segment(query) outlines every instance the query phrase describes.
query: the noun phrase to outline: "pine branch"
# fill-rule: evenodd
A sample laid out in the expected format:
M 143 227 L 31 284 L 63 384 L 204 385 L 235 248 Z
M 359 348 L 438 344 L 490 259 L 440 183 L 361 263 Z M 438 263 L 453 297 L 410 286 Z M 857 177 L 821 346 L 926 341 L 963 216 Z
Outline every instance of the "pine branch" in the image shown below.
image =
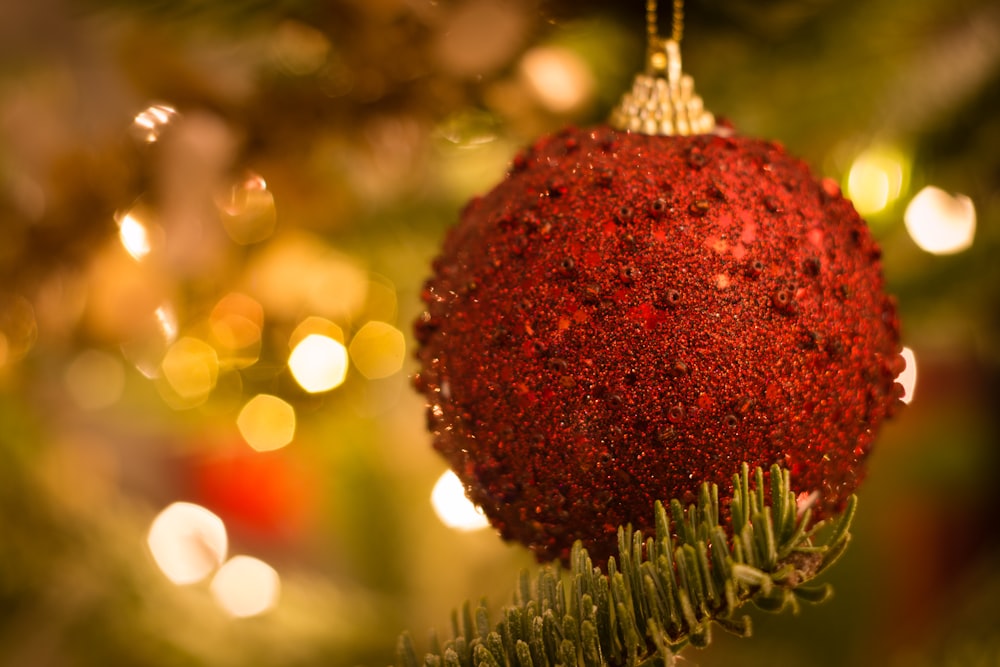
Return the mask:
M 752 481 L 746 463 L 734 478 L 728 531 L 720 525 L 718 490 L 715 485 L 702 485 L 698 503 L 685 509 L 678 500 L 655 504 L 655 539 L 628 528 L 618 528 L 619 557 L 608 560 L 607 574 L 595 567 L 580 542 L 574 545 L 569 576 L 553 565 L 542 568 L 533 583 L 523 571 L 514 604 L 502 610 L 499 622 L 492 624 L 484 601 L 474 609 L 468 602 L 452 619 L 452 638 L 442 643 L 433 634 L 424 667 L 547 667 L 579 665 L 587 667 L 673 665 L 675 653 L 687 645 L 708 646 L 713 622 L 728 631 L 747 638 L 751 632 L 750 616 L 736 614 L 736 610 L 748 601 L 769 612 L 798 611 L 800 601 L 819 604 L 832 594 L 830 585 L 806 585 L 842 555 L 850 538 L 849 529 L 856 505 L 853 495 L 846 509 L 820 541 L 817 534 L 826 522 L 812 524 L 810 509 L 799 512 L 787 470 L 772 466 L 768 493 L 761 468 L 755 469 Z M 421 667 L 409 634 L 401 635 L 397 649 L 397 667 Z

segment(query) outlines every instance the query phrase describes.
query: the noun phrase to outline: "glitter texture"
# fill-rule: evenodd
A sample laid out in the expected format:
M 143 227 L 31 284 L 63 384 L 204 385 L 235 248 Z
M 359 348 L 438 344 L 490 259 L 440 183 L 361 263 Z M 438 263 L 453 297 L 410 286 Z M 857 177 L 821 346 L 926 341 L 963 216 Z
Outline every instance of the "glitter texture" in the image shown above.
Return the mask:
M 902 368 L 895 301 L 884 293 L 879 250 L 863 221 L 832 180 L 817 181 L 806 166 L 773 143 L 735 136 L 650 137 L 599 127 L 547 136 L 515 158 L 507 178 L 489 193 L 470 202 L 447 237 L 422 296 L 427 309 L 415 324 L 421 368 L 413 383 L 428 399 L 428 420 L 435 444 L 504 538 L 522 541 L 542 560 L 567 557 L 573 542 L 580 538 L 598 563 L 614 552 L 619 524 L 650 531 L 654 500 L 674 497 L 690 502 L 703 480 L 727 490 L 741 462 L 766 469 L 774 462 L 790 468 L 797 493 L 817 495 L 814 508 L 821 517 L 835 513 L 859 484 L 878 425 L 900 405 L 901 388 L 893 381 Z

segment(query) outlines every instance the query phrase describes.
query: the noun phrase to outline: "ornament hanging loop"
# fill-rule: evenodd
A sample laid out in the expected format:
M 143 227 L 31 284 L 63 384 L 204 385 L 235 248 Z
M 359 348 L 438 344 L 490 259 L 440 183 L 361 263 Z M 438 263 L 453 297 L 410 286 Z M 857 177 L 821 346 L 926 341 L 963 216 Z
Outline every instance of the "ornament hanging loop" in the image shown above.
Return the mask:
M 702 100 L 694 91 L 693 79 L 682 71 L 679 43 L 683 32 L 683 4 L 681 0 L 674 0 L 672 31 L 670 39 L 660 38 L 657 27 L 656 0 L 647 0 L 647 49 L 646 72 L 636 76 L 631 91 L 627 92 L 612 113 L 609 123 L 617 129 L 649 135 L 687 135 L 712 133 L 716 127 L 713 114 L 705 109 Z
M 647 45 L 651 48 L 654 43 L 659 40 L 657 10 L 657 0 L 647 0 L 646 5 L 646 18 L 647 34 L 648 38 Z M 679 44 L 683 36 L 684 23 L 683 0 L 673 0 L 673 5 L 671 29 L 671 35 L 669 39 Z

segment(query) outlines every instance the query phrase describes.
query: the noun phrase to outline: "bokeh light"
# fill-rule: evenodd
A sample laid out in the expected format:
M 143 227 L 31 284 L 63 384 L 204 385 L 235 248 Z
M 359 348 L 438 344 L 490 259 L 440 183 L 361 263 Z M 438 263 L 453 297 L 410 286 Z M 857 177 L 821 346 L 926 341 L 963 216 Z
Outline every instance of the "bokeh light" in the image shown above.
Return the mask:
M 27 299 L 19 295 L 5 299 L 0 296 L 0 365 L 17 361 L 23 358 L 34 346 L 38 337 L 38 324 L 33 304 Z
M 127 253 L 137 261 L 143 260 L 152 250 L 151 234 L 148 220 L 148 212 L 139 206 L 135 206 L 127 212 L 119 216 L 118 222 L 119 230 L 119 238 Z
M 122 343 L 121 348 L 124 358 L 149 380 L 161 377 L 161 363 L 171 345 L 176 341 L 179 331 L 176 312 L 171 304 L 165 303 L 156 308 L 131 339 Z
M 211 581 L 210 589 L 217 603 L 233 617 L 244 618 L 259 615 L 271 609 L 277 604 L 280 591 L 280 578 L 276 570 L 265 562 L 251 556 L 237 555 L 222 565 Z
M 288 360 L 288 366 L 294 378 L 303 389 L 311 393 L 328 391 L 341 385 L 346 378 L 348 363 L 347 351 L 342 343 L 326 336 L 315 334 L 310 334 L 300 341 L 293 349 Z
M 346 338 L 342 328 L 328 319 L 315 316 L 311 316 L 304 319 L 293 331 L 289 338 L 289 347 L 293 349 L 303 340 L 310 335 L 318 335 L 327 337 L 346 345 Z
M 228 547 L 228 540 L 225 525 L 219 517 L 204 507 L 192 503 L 176 502 L 163 509 L 153 521 L 147 535 L 147 543 L 154 560 L 165 576 L 176 585 L 192 584 L 202 580 L 217 568 L 225 559 Z
M 66 388 L 74 402 L 80 407 L 86 410 L 96 410 L 113 405 L 121 398 L 125 384 L 125 373 L 123 363 L 119 357 L 94 349 L 88 349 L 79 353 L 67 367 L 64 377 Z
M 219 348 L 220 364 L 227 368 L 243 368 L 253 365 L 260 357 L 264 319 L 264 310 L 260 303 L 245 294 L 232 292 L 220 299 L 213 308 L 209 318 L 209 327 Z
M 543 107 L 554 113 L 568 113 L 581 107 L 593 97 L 595 85 L 594 79 L 582 58 L 574 52 L 564 47 L 544 46 L 531 49 L 521 59 L 521 71 L 531 90 Z
M 295 20 L 283 20 L 273 32 L 270 45 L 275 62 L 283 69 L 295 76 L 302 76 L 316 72 L 326 61 L 331 45 L 325 34 L 310 25 Z
M 259 301 L 270 315 L 280 318 L 291 319 L 306 311 L 320 317 L 350 320 L 365 306 L 368 283 L 367 272 L 361 268 L 355 259 L 336 251 L 319 238 L 303 233 L 278 235 L 263 247 L 261 253 L 253 258 L 246 270 L 247 282 L 244 291 Z
M 885 210 L 899 198 L 903 190 L 907 169 L 907 161 L 900 151 L 890 147 L 873 147 L 857 155 L 848 172 L 846 187 L 846 194 L 861 215 L 875 215 Z
M 489 526 L 489 522 L 481 510 L 477 507 L 466 497 L 464 487 L 455 473 L 449 470 L 442 474 L 433 488 L 431 495 L 431 502 L 435 512 L 442 523 L 450 528 L 465 532 L 480 530 Z
M 155 309 L 154 314 L 158 328 L 166 341 L 171 342 L 175 340 L 179 332 L 176 313 L 170 304 L 163 304 Z
M 183 337 L 170 346 L 161 363 L 162 377 L 183 401 L 198 405 L 206 399 L 217 383 L 219 371 L 219 362 L 216 350 L 204 341 L 191 337 Z
M 396 373 L 402 368 L 406 353 L 405 338 L 402 332 L 385 322 L 372 321 L 365 324 L 354 336 L 349 347 L 351 360 L 360 372 L 368 379 L 378 379 L 387 377 Z
M 248 174 L 242 181 L 232 186 L 226 197 L 220 199 L 218 203 L 222 224 L 231 239 L 241 245 L 250 245 L 264 241 L 274 233 L 277 217 L 273 194 L 267 188 L 265 180 L 257 174 Z
M 917 381 L 917 365 L 915 355 L 912 349 L 904 347 L 901 354 L 906 363 L 905 368 L 895 380 L 903 386 L 905 392 L 902 398 L 903 402 L 909 404 L 913 399 L 914 394 Z
M 294 439 L 296 427 L 296 415 L 293 406 L 276 396 L 268 394 L 258 394 L 246 403 L 237 417 L 237 426 L 245 441 L 256 451 L 268 451 L 278 449 L 287 445 Z
M 927 186 L 920 190 L 909 203 L 904 214 L 904 222 L 910 236 L 919 247 L 929 253 L 941 255 L 958 253 L 971 247 L 975 236 L 977 216 L 975 206 L 970 198 L 961 194 L 952 195 L 934 186 Z
M 178 113 L 172 106 L 165 104 L 153 104 L 136 115 L 133 121 L 133 128 L 137 136 L 143 141 L 149 143 L 156 142 L 160 137 L 164 129 L 177 117 Z

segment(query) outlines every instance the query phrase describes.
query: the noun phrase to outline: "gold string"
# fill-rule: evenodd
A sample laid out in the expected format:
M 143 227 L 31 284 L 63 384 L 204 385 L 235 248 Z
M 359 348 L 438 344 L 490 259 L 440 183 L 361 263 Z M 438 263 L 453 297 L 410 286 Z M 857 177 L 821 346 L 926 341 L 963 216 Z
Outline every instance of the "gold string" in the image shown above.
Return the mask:
M 683 8 L 683 0 L 674 0 L 673 5 L 672 28 L 672 40 L 680 44 L 683 34 L 684 13 Z
M 678 43 L 683 39 L 684 15 L 683 0 L 673 0 L 671 39 Z M 657 0 L 647 0 L 646 6 L 647 32 L 648 38 L 650 43 L 654 43 L 659 39 L 658 30 L 657 7 Z

